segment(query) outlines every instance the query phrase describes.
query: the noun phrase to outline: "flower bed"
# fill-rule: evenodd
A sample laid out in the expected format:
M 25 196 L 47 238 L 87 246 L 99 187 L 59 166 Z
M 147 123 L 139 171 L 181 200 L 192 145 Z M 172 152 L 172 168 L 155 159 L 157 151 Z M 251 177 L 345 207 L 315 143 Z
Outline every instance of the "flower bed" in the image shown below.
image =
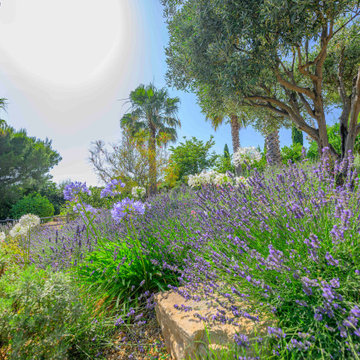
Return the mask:
M 85 184 L 77 183 L 66 189 L 66 195 L 76 206 L 79 216 L 76 220 L 55 230 L 35 227 L 28 241 L 17 224 L 11 239 L 8 232 L 0 237 L 0 279 L 13 276 L 23 280 L 8 287 L 3 280 L 0 284 L 0 317 L 6 320 L 0 332 L 0 347 L 10 352 L 16 348 L 18 358 L 25 358 L 28 343 L 34 345 L 31 351 L 39 351 L 55 332 L 34 323 L 28 339 L 16 337 L 14 329 L 4 325 L 22 323 L 26 320 L 26 311 L 44 318 L 59 294 L 56 286 L 64 290 L 69 298 L 78 296 L 79 304 L 66 310 L 65 301 L 63 311 L 71 311 L 71 317 L 59 316 L 59 327 L 64 333 L 56 333 L 57 338 L 64 339 L 55 350 L 69 358 L 85 359 L 88 353 L 95 358 L 104 358 L 107 348 L 117 349 L 119 334 L 124 334 L 122 346 L 135 351 L 134 339 L 139 337 L 125 335 L 144 332 L 148 323 L 154 324 L 154 293 L 173 289 L 187 299 L 211 301 L 217 306 L 217 312 L 211 319 L 201 316 L 202 321 L 223 324 L 235 324 L 243 318 L 256 324 L 263 313 L 270 314 L 272 324 L 263 335 L 236 334 L 230 353 L 239 357 L 250 353 L 262 359 L 277 358 L 285 359 L 358 358 L 360 341 L 360 315 L 359 292 L 360 269 L 359 244 L 360 193 L 357 175 L 348 164 L 334 164 L 325 156 L 321 162 L 308 172 L 302 165 L 290 165 L 274 176 L 264 176 L 256 172 L 238 186 L 232 177 L 206 183 L 194 181 L 194 189 L 184 187 L 143 201 L 130 199 L 112 204 L 106 209 L 91 209 L 81 200 L 81 194 L 89 192 Z M 51 288 L 49 301 L 36 308 L 36 302 L 14 302 L 16 294 L 35 283 L 34 298 Z M 112 182 L 103 196 L 110 196 L 121 188 L 121 184 Z M 43 278 L 35 277 L 35 267 L 43 269 Z M 36 343 L 29 342 L 37 331 L 39 335 Z M 82 342 L 90 334 L 93 341 Z M 246 310 L 235 304 L 246 303 Z M 75 326 L 78 321 L 84 331 Z

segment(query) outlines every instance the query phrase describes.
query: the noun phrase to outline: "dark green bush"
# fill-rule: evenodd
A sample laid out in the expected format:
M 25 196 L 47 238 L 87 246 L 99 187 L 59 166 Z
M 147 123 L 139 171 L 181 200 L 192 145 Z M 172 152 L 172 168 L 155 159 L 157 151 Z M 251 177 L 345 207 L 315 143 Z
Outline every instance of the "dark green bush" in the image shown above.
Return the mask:
M 22 270 L 15 268 L 6 272 L 0 279 L 0 349 L 7 351 L 9 360 L 58 359 L 86 359 L 93 358 L 97 354 L 106 334 L 100 318 L 95 320 L 90 304 L 83 303 L 80 293 L 68 275 L 60 272 L 54 273 L 49 270 L 43 270 L 33 267 L 29 267 Z
M 37 190 L 40 194 L 41 195 L 49 199 L 49 201 L 53 204 L 55 212 L 53 213 L 56 215 L 60 214 L 60 210 L 61 206 L 65 203 L 65 200 L 63 194 L 63 189 L 55 183 L 50 181 L 46 183 L 41 187 L 41 188 Z
M 40 195 L 41 194 L 34 193 L 24 197 L 13 205 L 10 212 L 12 217 L 16 219 L 20 218 L 21 216 L 29 213 L 37 215 L 40 217 L 48 217 L 54 215 L 54 207 L 51 203 L 47 198 Z

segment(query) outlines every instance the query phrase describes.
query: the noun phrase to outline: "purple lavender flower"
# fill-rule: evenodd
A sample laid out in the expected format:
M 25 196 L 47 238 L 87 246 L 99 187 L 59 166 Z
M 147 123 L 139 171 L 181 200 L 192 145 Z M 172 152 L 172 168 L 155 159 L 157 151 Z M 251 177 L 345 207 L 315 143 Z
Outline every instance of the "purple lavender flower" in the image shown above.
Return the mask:
M 285 338 L 286 336 L 286 335 L 281 328 L 268 327 L 267 330 L 269 335 L 272 336 L 276 337 L 280 339 L 281 338 Z
M 326 252 L 325 257 L 326 261 L 327 259 L 328 264 L 334 266 L 338 266 L 339 264 L 339 260 L 335 260 L 332 255 L 328 252 Z
M 318 321 L 322 321 L 323 317 L 321 313 L 318 311 L 316 311 L 314 315 L 314 319 Z
M 72 201 L 76 198 L 78 194 L 82 193 L 86 194 L 91 195 L 91 192 L 86 185 L 86 183 L 77 182 L 73 182 L 67 185 L 66 185 L 63 192 L 65 200 Z
M 121 316 L 115 321 L 115 326 L 118 326 L 124 323 L 124 321 Z
M 351 309 L 350 314 L 356 317 L 356 318 L 360 318 L 360 308 L 356 305 Z
M 241 347 L 248 347 L 249 345 L 249 340 L 248 336 L 247 336 L 243 334 L 235 334 L 234 336 L 234 340 L 237 345 Z
M 330 284 L 332 288 L 339 288 L 340 286 L 339 278 L 334 278 L 330 280 Z

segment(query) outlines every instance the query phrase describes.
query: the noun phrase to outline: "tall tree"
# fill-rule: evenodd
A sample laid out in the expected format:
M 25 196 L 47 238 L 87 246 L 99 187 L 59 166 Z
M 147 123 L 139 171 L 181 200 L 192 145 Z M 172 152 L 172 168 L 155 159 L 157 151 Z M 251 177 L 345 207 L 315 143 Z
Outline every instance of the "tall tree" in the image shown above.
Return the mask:
M 211 86 L 219 89 L 222 95 L 238 96 L 243 105 L 252 106 L 269 111 L 292 120 L 299 129 L 305 132 L 318 143 L 320 149 L 328 146 L 334 156 L 344 157 L 349 150 L 353 150 L 355 139 L 360 130 L 358 119 L 360 108 L 360 57 L 359 48 L 353 45 L 358 42 L 360 8 L 358 0 L 329 0 L 325 1 L 303 0 L 299 1 L 277 0 L 244 0 L 232 1 L 210 0 L 163 0 L 170 36 L 170 42 L 166 51 L 169 68 L 168 75 L 169 83 L 181 89 L 197 89 L 202 86 Z M 326 129 L 326 115 L 328 106 L 336 104 L 342 108 L 341 123 L 342 153 L 338 154 L 329 142 Z M 337 98 L 330 95 L 338 94 Z
M 215 144 L 212 135 L 209 140 L 205 142 L 194 137 L 187 139 L 184 136 L 184 142 L 180 142 L 176 147 L 170 147 L 170 165 L 177 169 L 178 180 L 182 180 L 186 176 L 193 174 L 197 174 L 212 167 L 215 162 L 217 157 L 215 153 L 210 151 Z
M 268 133 L 265 138 L 266 155 L 267 159 L 267 163 L 271 166 L 276 165 L 280 165 L 282 160 L 281 155 L 280 147 L 279 134 L 279 130 L 280 129 L 276 128 L 272 131 L 268 132 Z
M 248 115 L 241 106 L 237 98 L 223 97 L 219 91 L 219 90 L 208 87 L 199 87 L 197 93 L 198 103 L 206 117 L 206 119 L 210 121 L 215 131 L 217 130 L 220 125 L 226 122 L 230 123 L 233 152 L 235 153 L 240 146 L 240 141 L 239 132 L 241 128 L 246 126 L 248 122 Z
M 147 187 L 149 179 L 149 171 L 148 150 L 146 142 L 138 138 L 134 138 L 126 129 L 123 129 L 121 138 L 119 143 L 111 144 L 108 148 L 103 141 L 99 140 L 94 142 L 91 147 L 89 159 L 97 175 L 102 182 L 107 183 L 112 179 L 119 178 L 126 182 L 135 183 L 141 186 Z M 167 165 L 167 155 L 164 147 L 157 147 L 156 152 L 157 175 L 160 176 L 165 165 Z
M 122 127 L 128 129 L 134 137 L 139 134 L 148 138 L 149 164 L 149 181 L 150 185 L 149 189 L 150 194 L 156 193 L 157 166 L 156 161 L 156 146 L 171 141 L 175 141 L 177 137 L 176 127 L 181 125 L 177 116 L 178 106 L 180 101 L 178 97 L 170 98 L 166 89 L 164 88 L 157 90 L 153 84 L 147 86 L 141 85 L 130 93 L 129 101 L 131 106 L 130 112 L 124 115 L 120 121 Z
M 229 149 L 227 144 L 225 144 L 224 149 L 224 157 L 228 159 L 230 158 L 230 154 Z
M 302 131 L 297 129 L 295 125 L 293 125 L 291 131 L 292 129 L 292 141 L 293 145 L 298 144 L 303 145 L 303 135 Z
M 14 203 L 23 195 L 30 191 L 35 191 L 45 185 L 51 177 L 48 171 L 61 161 L 60 155 L 52 149 L 50 140 L 41 140 L 28 136 L 25 130 L 17 131 L 11 127 L 5 125 L 0 132 L 0 218 L 7 217 L 10 206 Z

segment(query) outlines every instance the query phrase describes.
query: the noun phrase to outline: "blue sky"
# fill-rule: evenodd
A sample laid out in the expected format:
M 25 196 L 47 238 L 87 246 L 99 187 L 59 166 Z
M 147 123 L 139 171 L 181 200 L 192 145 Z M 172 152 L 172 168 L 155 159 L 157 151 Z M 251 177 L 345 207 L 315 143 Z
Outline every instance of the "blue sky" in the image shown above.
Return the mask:
M 47 137 L 53 141 L 53 148 L 60 152 L 63 159 L 51 172 L 56 183 L 67 179 L 84 181 L 95 186 L 98 181 L 88 160 L 88 152 L 91 142 L 99 139 L 114 143 L 120 138 L 119 120 L 127 109 L 124 99 L 138 85 L 152 82 L 158 87 L 165 86 L 166 61 L 164 49 L 168 41 L 166 25 L 162 16 L 162 8 L 159 0 L 109 0 L 101 3 L 97 0 L 65 0 L 53 2 L 46 0 L 2 0 L 0 10 L 0 30 L 3 35 L 0 41 L 0 96 L 8 98 L 8 110 L 2 117 L 13 127 L 27 129 L 29 135 L 43 139 Z M 231 148 L 230 125 L 224 124 L 215 132 L 202 114 L 193 94 L 169 89 L 170 96 L 179 96 L 181 102 L 179 116 L 183 126 L 178 130 L 179 140 L 184 136 L 208 140 L 211 134 L 215 136 L 215 152 L 222 152 L 226 142 Z M 263 136 L 249 128 L 240 131 L 241 146 L 263 146 Z M 289 145 L 291 141 L 290 130 L 282 130 L 280 134 L 281 145 Z

